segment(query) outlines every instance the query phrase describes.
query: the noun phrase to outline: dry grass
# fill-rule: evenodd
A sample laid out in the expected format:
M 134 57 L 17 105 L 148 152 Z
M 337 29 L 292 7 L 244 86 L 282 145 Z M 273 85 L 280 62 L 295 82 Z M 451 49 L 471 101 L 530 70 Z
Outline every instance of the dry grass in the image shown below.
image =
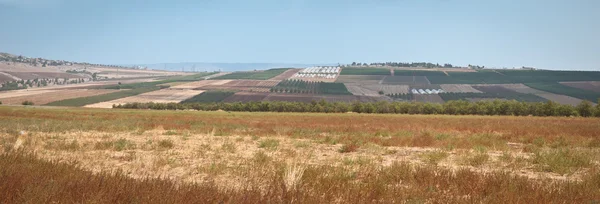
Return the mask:
M 89 203 L 135 202 L 218 203 L 433 203 L 581 203 L 600 198 L 600 163 L 597 119 L 569 118 L 443 116 L 407 116 L 336 114 L 299 114 L 190 112 L 28 108 L 0 107 L 0 151 L 5 152 L 0 158 L 0 203 Z M 472 128 L 466 121 L 478 126 Z

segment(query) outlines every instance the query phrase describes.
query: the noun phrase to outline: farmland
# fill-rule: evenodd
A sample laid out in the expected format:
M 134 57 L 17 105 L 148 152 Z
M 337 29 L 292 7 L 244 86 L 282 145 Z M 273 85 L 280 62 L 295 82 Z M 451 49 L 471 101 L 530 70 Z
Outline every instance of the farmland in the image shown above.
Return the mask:
M 320 94 L 343 95 L 351 95 L 344 84 L 340 83 L 316 82 L 298 80 L 292 79 L 294 80 L 285 80 L 281 82 L 271 89 L 272 92 L 281 93 L 297 93 L 304 94 L 302 93 L 311 94 Z
M 28 91 L 36 94 L 12 97 L 1 98 L 5 96 L 0 97 L 0 101 L 4 104 L 18 105 L 25 101 L 30 101 L 38 105 L 42 105 L 57 101 L 76 98 L 93 96 L 107 94 L 120 91 L 118 90 L 114 90 L 92 89 L 71 89 L 67 90 L 63 90 L 56 93 L 56 91 L 47 90 L 35 91 Z
M 236 72 L 221 76 L 212 78 L 213 79 L 240 79 L 261 80 L 265 80 L 273 78 L 289 70 L 288 68 L 279 68 L 275 69 L 271 69 L 263 71 L 241 72 Z
M 261 92 L 270 92 L 271 88 L 278 84 L 281 81 L 277 80 L 231 80 L 226 83 L 220 84 L 221 83 L 216 84 L 212 84 L 201 87 L 201 89 L 214 90 L 234 90 L 238 91 Z
M 269 95 L 269 93 L 263 93 L 245 92 L 236 92 L 236 93 L 222 100 L 222 102 L 244 102 L 257 101 L 261 101 Z
M 555 82 L 551 82 L 549 83 L 526 83 L 526 85 L 532 88 L 552 93 L 569 96 L 580 99 L 595 102 L 597 102 L 600 97 L 600 92 L 594 92 L 582 89 L 575 88 L 568 86 Z
M 236 92 L 228 91 L 206 91 L 199 94 L 181 102 L 182 103 L 194 103 L 198 102 L 203 103 L 215 102 L 219 102 L 234 94 Z
M 560 82 L 561 84 L 571 87 L 581 89 L 598 93 L 600 93 L 600 81 L 584 81 L 580 82 Z
M 340 75 L 391 75 L 391 71 L 389 69 L 369 68 L 343 68 L 341 72 L 340 71 Z
M 249 202 L 320 202 L 365 203 L 375 200 L 387 203 L 412 201 L 433 202 L 552 203 L 582 203 L 600 197 L 598 138 L 600 127 L 596 118 L 485 116 L 452 116 L 340 114 L 190 112 L 161 111 L 0 107 L 0 152 L 1 173 L 0 202 L 36 201 L 57 202 L 199 202 L 222 201 L 226 203 Z M 14 153 L 13 149 L 36 153 L 32 154 Z
M 103 102 L 86 105 L 85 107 L 96 108 L 112 108 L 114 105 L 139 102 L 137 103 L 146 103 L 150 102 L 157 103 L 178 103 L 182 101 L 193 97 L 203 92 L 198 90 L 182 90 L 165 88 L 165 89 L 156 90 L 156 91 L 147 92 L 136 95 Z
M 144 87 L 130 90 L 126 90 L 99 95 L 83 97 L 68 99 L 57 101 L 52 102 L 45 105 L 54 106 L 83 106 L 97 103 L 104 102 L 137 95 L 148 92 L 155 91 L 161 89 L 158 87 Z
M 427 77 L 423 76 L 387 76 L 382 80 L 382 84 L 395 85 L 416 85 L 431 84 Z
M 382 81 L 385 76 L 375 75 L 342 75 L 337 78 L 336 82 L 339 83 L 347 83 L 366 84 L 378 84 Z

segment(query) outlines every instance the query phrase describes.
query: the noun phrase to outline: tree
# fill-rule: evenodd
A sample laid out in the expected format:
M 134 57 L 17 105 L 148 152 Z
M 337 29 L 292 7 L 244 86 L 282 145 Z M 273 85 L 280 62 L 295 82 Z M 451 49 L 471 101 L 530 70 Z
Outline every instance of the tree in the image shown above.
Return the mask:
M 577 105 L 576 109 L 578 112 L 580 116 L 584 117 L 588 117 L 593 116 L 594 111 L 590 102 L 586 100 L 584 100 L 578 105 Z

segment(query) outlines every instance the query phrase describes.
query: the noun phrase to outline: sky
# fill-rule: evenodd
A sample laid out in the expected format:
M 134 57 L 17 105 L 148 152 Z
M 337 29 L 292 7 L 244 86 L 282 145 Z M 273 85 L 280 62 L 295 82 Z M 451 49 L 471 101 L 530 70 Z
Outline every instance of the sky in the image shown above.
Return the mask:
M 596 0 L 174 0 L 170 1 L 156 0 L 0 0 L 0 51 L 27 56 L 106 64 L 139 64 L 193 62 L 277 63 L 320 63 L 383 62 L 387 61 L 449 63 L 456 65 L 474 64 L 500 68 L 527 66 L 548 69 L 577 70 L 600 70 L 600 1 Z

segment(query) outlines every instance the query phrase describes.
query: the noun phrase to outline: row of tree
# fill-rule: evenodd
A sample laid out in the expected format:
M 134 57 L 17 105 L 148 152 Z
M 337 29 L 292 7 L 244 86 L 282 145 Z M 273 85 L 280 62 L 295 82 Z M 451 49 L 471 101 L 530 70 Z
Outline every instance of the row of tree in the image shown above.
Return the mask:
M 377 66 L 398 67 L 414 67 L 435 68 L 451 68 L 455 67 L 451 64 L 447 63 L 442 65 L 437 63 L 436 64 L 424 62 L 414 62 L 410 63 L 398 62 L 377 62 L 368 64 L 366 63 L 354 62 L 350 65 L 353 66 Z
M 563 116 L 600 117 L 600 105 L 594 106 L 588 101 L 584 101 L 577 106 L 563 105 L 550 101 L 543 103 L 532 103 L 513 101 L 488 101 L 470 102 L 461 100 L 457 101 L 450 101 L 443 104 L 407 102 L 390 102 L 386 101 L 374 102 L 355 102 L 351 103 L 339 102 L 327 102 L 322 100 L 309 103 L 299 102 L 265 101 L 260 102 L 212 103 L 188 103 L 184 104 L 174 103 L 131 103 L 120 105 L 114 105 L 113 108 L 134 109 L 177 110 L 187 110 L 210 111 L 222 110 L 227 111 L 254 112 L 305 112 L 336 113 L 357 112 L 355 113 L 406 114 L 472 115 L 502 115 L 525 116 Z

